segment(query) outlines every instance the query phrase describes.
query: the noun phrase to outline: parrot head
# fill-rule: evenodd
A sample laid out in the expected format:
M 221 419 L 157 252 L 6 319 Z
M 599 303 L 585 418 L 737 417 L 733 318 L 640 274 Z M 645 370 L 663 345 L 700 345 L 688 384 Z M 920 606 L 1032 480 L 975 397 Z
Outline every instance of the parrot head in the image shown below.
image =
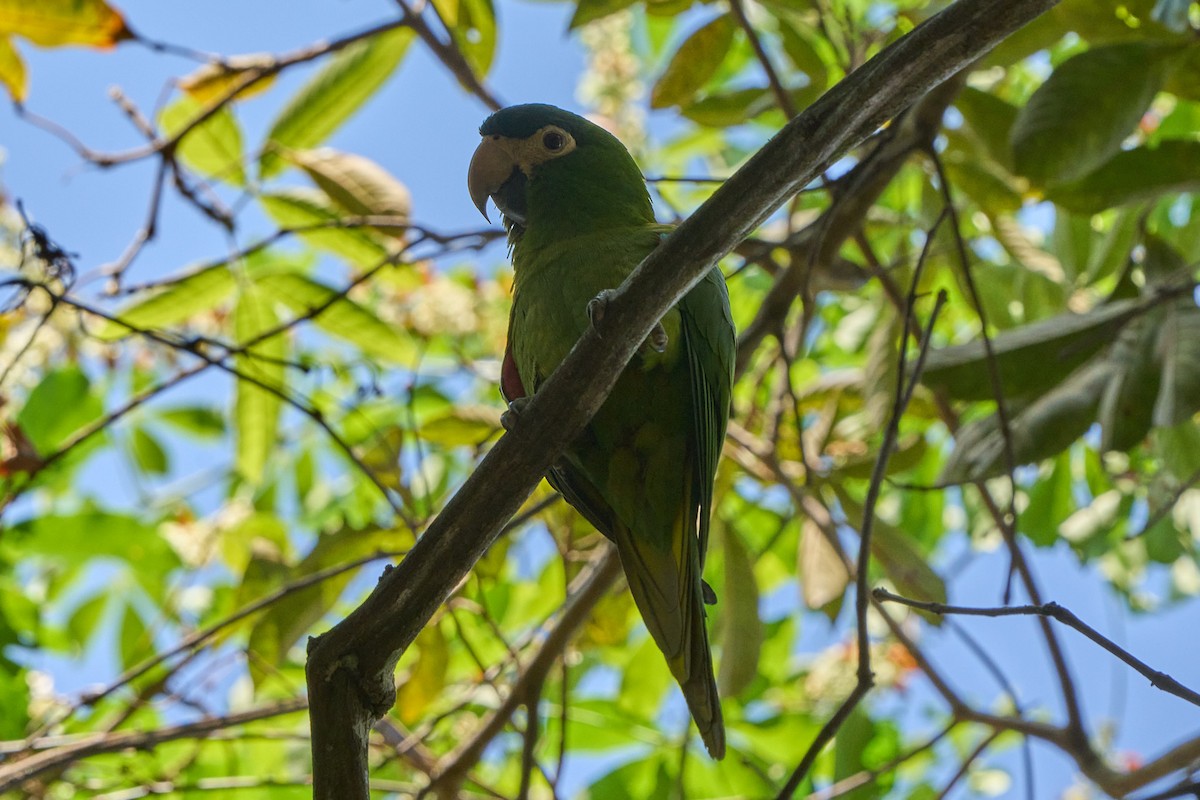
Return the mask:
M 543 103 L 509 106 L 489 116 L 479 128 L 482 140 L 471 160 L 467 182 L 471 199 L 486 219 L 489 197 L 500 211 L 513 241 L 532 230 L 544 236 L 570 234 L 611 224 L 624 224 L 653 221 L 653 213 L 642 175 L 631 155 L 615 136 L 579 115 Z

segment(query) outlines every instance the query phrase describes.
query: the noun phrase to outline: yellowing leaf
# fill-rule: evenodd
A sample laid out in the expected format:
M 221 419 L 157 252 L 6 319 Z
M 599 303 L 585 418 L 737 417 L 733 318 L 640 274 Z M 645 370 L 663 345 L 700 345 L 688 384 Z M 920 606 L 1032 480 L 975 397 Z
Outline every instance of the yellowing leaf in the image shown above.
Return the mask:
M 206 64 L 179 80 L 178 85 L 180 89 L 201 104 L 206 104 L 231 95 L 240 100 L 259 94 L 271 86 L 275 78 L 274 74 L 258 79 L 262 71 L 274 64 L 274 58 L 267 53 L 228 58 L 223 64 Z
M 27 96 L 27 77 L 25 65 L 12 43 L 11 39 L 6 36 L 0 36 L 0 81 L 8 90 L 13 100 L 19 103 L 23 102 Z
M 319 188 L 339 207 L 350 214 L 358 216 L 387 216 L 407 219 L 411 212 L 411 195 L 408 189 L 381 166 L 368 158 L 327 148 L 314 150 L 291 151 L 287 157 L 302 168 Z M 403 226 L 389 227 L 382 230 L 403 231 Z
M 427 707 L 438 698 L 445 686 L 449 655 L 444 635 L 436 624 L 430 624 L 418 635 L 413 644 L 417 652 L 416 662 L 408 673 L 407 677 L 402 679 L 397 687 L 395 706 L 402 722 L 410 727 L 420 720 Z
M 850 579 L 841 553 L 835 549 L 812 520 L 807 518 L 803 521 L 798 559 L 798 575 L 800 579 L 802 594 L 806 607 L 816 611 L 841 598 Z
M 101 0 L 0 0 L 0 34 L 13 34 L 21 36 L 38 45 L 49 47 L 68 45 L 81 45 L 105 48 L 113 46 L 119 41 L 134 37 L 120 13 Z
M 729 50 L 736 29 L 735 24 L 727 13 L 714 19 L 690 35 L 680 46 L 668 65 L 666 70 L 652 89 L 651 108 L 664 108 L 676 105 L 688 106 L 694 96 L 715 73 Z

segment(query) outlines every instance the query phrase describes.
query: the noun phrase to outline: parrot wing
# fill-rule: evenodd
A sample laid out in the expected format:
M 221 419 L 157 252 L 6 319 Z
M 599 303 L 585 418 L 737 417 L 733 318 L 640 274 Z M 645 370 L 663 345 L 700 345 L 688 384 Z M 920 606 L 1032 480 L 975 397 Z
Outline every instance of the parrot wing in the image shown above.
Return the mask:
M 735 351 L 734 331 L 726 285 L 721 273 L 715 268 L 683 298 L 680 304 L 685 346 L 691 377 L 694 426 L 692 432 L 698 461 L 696 478 L 699 498 L 699 550 L 701 568 L 707 551 L 712 507 L 713 485 L 723 445 L 729 415 Z

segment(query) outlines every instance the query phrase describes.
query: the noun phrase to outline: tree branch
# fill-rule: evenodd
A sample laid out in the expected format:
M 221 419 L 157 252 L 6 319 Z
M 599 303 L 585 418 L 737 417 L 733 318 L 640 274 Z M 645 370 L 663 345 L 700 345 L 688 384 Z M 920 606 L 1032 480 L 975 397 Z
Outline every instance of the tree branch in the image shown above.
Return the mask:
M 965 67 L 1013 31 L 1056 4 L 1057 0 L 959 0 L 884 50 L 789 123 L 665 240 L 617 290 L 600 325 L 587 332 L 531 402 L 513 431 L 501 438 L 398 567 L 385 573 L 370 596 L 342 622 L 310 643 L 307 671 L 313 739 L 314 795 L 319 800 L 368 798 L 367 737 L 373 722 L 388 711 L 395 699 L 393 671 L 401 654 L 534 488 L 559 452 L 576 438 L 604 400 L 622 369 L 659 319 L 728 252 L 785 201 L 843 153 L 939 83 Z

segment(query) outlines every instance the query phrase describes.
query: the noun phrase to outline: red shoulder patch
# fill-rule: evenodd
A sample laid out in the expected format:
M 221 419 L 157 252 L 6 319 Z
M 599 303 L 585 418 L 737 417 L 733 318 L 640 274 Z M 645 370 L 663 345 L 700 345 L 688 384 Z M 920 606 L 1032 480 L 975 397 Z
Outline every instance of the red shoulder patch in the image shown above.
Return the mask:
M 523 385 L 516 365 L 511 352 L 511 344 L 506 344 L 502 367 L 500 386 L 502 394 L 509 403 L 527 395 Z

